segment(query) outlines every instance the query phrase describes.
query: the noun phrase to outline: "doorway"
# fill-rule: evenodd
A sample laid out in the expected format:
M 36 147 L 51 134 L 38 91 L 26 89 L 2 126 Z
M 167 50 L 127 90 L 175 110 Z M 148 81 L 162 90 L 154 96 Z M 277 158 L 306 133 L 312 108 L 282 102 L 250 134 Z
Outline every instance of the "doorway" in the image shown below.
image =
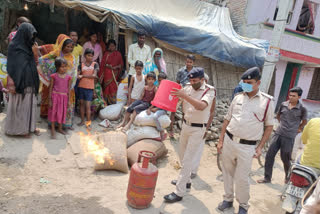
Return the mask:
M 292 63 L 288 62 L 285 73 L 282 83 L 276 107 L 276 111 L 277 111 L 283 101 L 289 100 L 288 99 L 289 90 L 297 85 L 299 78 L 301 70 L 302 64 Z

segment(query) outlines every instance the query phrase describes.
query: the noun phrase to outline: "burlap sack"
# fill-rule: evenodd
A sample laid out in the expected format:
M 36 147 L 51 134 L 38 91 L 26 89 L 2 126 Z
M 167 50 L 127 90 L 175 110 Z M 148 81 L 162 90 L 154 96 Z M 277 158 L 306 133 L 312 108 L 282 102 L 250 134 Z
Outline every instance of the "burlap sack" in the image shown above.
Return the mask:
M 154 113 L 150 112 L 152 113 L 149 115 L 148 115 L 146 110 L 144 111 L 143 111 L 137 115 L 134 121 L 134 124 L 140 126 L 151 126 L 156 127 L 156 124 L 153 117 Z M 158 118 L 158 119 L 161 126 L 164 129 L 170 126 L 171 121 L 168 115 L 163 115 Z
M 141 140 L 146 139 L 155 139 L 160 140 L 160 134 L 157 130 L 156 128 L 148 126 L 141 127 L 132 125 L 130 129 L 127 132 L 128 139 L 127 146 L 128 147 L 132 146 L 132 145 Z
M 127 149 L 128 159 L 129 165 L 132 166 L 138 160 L 138 156 L 139 152 L 143 150 L 148 151 L 154 152 L 156 156 L 155 155 L 155 160 L 156 160 L 166 155 L 168 151 L 165 146 L 163 142 L 147 139 L 146 139 L 138 142 L 131 146 Z
M 127 150 L 127 136 L 123 132 L 117 131 L 111 131 L 113 132 L 108 132 L 97 136 L 96 139 L 99 142 L 103 143 L 105 147 L 109 151 L 108 155 L 106 155 L 104 159 L 104 163 L 98 163 L 96 160 L 95 169 L 96 170 L 106 170 L 111 169 L 120 171 L 126 173 L 128 173 Z
M 104 120 L 105 119 L 112 120 L 110 121 L 118 120 L 120 118 L 121 114 L 124 104 L 125 103 L 118 103 L 116 104 L 110 105 L 101 110 L 100 109 L 99 115 L 100 119 Z

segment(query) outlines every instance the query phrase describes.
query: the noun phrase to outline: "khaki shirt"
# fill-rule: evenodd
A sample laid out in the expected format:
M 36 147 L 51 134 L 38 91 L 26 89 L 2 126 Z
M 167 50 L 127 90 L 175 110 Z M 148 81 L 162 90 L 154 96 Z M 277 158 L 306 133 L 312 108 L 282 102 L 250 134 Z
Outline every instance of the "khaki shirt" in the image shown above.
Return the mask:
M 264 93 L 259 90 L 257 94 L 249 99 L 248 95 L 244 91 L 235 96 L 230 106 L 227 114 L 225 117 L 226 120 L 230 121 L 227 130 L 236 137 L 247 140 L 258 141 L 256 140 L 261 140 L 264 132 L 264 126 L 274 126 L 274 105 L 272 99 L 269 105 L 265 120 L 266 121 L 260 122 L 263 119 L 267 105 L 268 100 L 271 99 L 271 96 Z
M 192 88 L 191 84 L 187 84 L 184 88 L 184 92 L 193 98 L 204 101 L 209 105 L 203 110 L 196 110 L 195 107 L 188 102 L 184 100 L 183 101 L 183 105 L 184 119 L 189 123 L 196 123 L 203 124 L 207 123 L 210 115 L 210 109 L 213 101 L 215 97 L 215 92 L 214 87 L 204 83 L 202 85 L 197 91 Z M 205 95 L 203 96 L 204 92 L 208 89 L 209 87 L 209 89 Z

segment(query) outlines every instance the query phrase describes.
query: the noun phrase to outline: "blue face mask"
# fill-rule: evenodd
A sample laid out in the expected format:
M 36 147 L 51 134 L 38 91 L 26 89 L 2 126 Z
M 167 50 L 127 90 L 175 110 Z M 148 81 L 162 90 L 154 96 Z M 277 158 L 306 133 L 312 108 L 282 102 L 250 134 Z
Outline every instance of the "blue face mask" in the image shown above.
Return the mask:
M 241 80 L 240 84 L 244 92 L 252 92 L 253 90 L 253 86 L 251 84 L 245 83 L 242 81 Z

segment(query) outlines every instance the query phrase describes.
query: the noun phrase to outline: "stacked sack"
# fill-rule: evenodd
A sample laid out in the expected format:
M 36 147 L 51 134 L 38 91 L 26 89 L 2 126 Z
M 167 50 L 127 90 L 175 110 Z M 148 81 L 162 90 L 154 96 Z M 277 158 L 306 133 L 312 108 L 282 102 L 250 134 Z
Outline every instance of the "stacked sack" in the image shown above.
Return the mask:
M 136 116 L 134 123 L 128 131 L 127 130 L 128 147 L 127 151 L 129 164 L 132 165 L 136 162 L 138 157 L 138 153 L 143 150 L 150 151 L 155 153 L 155 160 L 167 154 L 167 150 L 161 139 L 159 131 L 155 128 L 156 126 L 153 116 L 154 112 L 148 115 L 146 110 Z M 162 128 L 165 129 L 170 125 L 171 121 L 168 115 L 161 115 L 158 119 Z

